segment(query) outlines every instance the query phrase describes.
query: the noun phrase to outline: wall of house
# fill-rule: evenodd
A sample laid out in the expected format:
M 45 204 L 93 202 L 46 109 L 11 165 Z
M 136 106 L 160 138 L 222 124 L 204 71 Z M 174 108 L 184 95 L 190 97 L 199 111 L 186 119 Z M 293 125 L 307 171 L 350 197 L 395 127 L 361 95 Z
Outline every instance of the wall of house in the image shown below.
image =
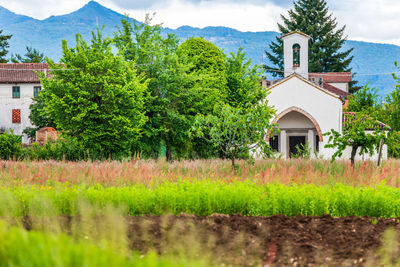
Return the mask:
M 346 92 L 348 92 L 349 91 L 348 84 L 349 83 L 327 83 L 329 84 Z
M 360 149 L 360 147 L 357 151 L 357 153 L 355 159 L 356 161 L 363 160 L 370 160 L 377 161 L 378 159 L 378 153 L 376 152 L 371 156 L 368 154 L 359 155 Z M 347 147 L 345 151 L 343 151 L 342 159 L 344 159 L 349 160 L 351 157 L 351 147 Z M 385 145 L 383 146 L 382 155 L 382 160 L 384 160 L 388 159 L 388 152 L 387 145 Z
M 296 76 L 292 76 L 291 78 L 280 84 L 270 89 L 270 93 L 267 97 L 269 104 L 275 107 L 277 115 L 292 107 L 300 108 L 310 114 L 320 126 L 322 133 L 328 132 L 332 129 L 338 131 L 342 131 L 342 101 L 336 97 L 323 91 L 308 83 Z M 319 144 L 320 154 L 325 158 L 330 158 L 334 152 L 334 150 L 325 148 L 324 147 L 328 140 L 325 136 Z
M 0 128 L 6 130 L 13 129 L 15 134 L 22 135 L 22 139 L 23 143 L 28 143 L 28 139 L 27 136 L 22 134 L 23 130 L 28 127 L 33 127 L 28 117 L 30 113 L 29 107 L 32 102 L 32 99 L 34 95 L 34 86 L 41 86 L 41 84 L 0 84 Z M 21 123 L 12 123 L 12 109 L 21 109 Z M 12 86 L 20 86 L 20 98 L 12 98 Z
M 369 153 L 360 155 L 359 153 L 361 149 L 359 148 L 357 151 L 357 153 L 355 159 L 358 160 L 370 160 L 377 161 L 378 159 L 378 151 L 374 151 L 376 152 L 371 156 L 368 154 Z M 342 159 L 350 159 L 351 157 L 351 153 L 352 149 L 351 147 L 347 147 L 345 151 L 343 151 Z M 388 150 L 387 145 L 384 145 L 382 151 L 382 160 L 384 160 L 388 159 Z M 373 134 L 373 131 L 366 131 L 367 133 L 372 134 Z

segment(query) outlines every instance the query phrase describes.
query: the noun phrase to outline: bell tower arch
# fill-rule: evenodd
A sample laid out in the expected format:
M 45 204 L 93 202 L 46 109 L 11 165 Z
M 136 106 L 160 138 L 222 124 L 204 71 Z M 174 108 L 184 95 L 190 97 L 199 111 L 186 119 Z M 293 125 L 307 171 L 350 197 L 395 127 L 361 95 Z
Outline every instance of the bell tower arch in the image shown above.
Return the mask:
M 298 31 L 294 31 L 281 37 L 283 41 L 284 55 L 284 76 L 286 77 L 294 73 L 296 73 L 308 79 L 308 75 L 309 55 L 309 41 L 311 37 L 303 33 Z

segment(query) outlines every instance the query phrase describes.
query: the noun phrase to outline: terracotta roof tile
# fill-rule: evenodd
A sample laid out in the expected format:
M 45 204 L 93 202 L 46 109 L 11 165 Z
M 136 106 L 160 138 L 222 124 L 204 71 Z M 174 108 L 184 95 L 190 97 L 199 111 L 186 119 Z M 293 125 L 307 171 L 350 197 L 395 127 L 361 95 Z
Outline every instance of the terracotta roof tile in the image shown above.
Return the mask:
M 37 75 L 34 71 L 41 72 L 39 71 L 44 71 L 47 73 L 49 67 L 47 63 L 10 63 L 12 64 L 6 63 L 0 63 L 0 83 L 41 83 Z
M 298 30 L 296 30 L 291 32 L 290 32 L 281 36 L 281 40 L 282 39 L 289 36 L 294 34 L 298 34 L 308 38 L 308 39 L 312 39 L 312 37 Z
M 337 95 L 346 99 L 347 99 L 347 97 L 351 94 L 347 92 L 340 89 L 325 82 L 324 82 L 322 86 L 325 89 Z
M 309 73 L 309 78 L 317 78 L 317 79 L 321 77 L 323 78 L 323 82 L 328 83 L 348 83 L 352 82 L 352 73 L 350 72 L 331 72 L 329 73 Z

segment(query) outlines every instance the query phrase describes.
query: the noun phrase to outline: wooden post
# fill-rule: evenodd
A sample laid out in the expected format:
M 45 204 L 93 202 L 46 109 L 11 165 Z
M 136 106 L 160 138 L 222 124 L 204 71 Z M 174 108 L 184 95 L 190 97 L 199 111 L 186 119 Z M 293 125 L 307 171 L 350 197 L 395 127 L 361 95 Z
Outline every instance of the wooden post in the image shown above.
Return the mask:
M 382 156 L 382 152 L 384 143 L 384 140 L 382 139 L 380 140 L 379 151 L 377 165 L 379 167 L 381 163 Z

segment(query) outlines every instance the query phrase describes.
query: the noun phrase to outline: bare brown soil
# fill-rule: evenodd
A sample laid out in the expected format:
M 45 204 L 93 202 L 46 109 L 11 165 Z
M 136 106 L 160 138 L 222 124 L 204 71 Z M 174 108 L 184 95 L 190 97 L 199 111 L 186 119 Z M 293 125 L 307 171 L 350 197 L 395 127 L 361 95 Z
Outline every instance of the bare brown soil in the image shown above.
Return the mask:
M 334 218 L 330 216 L 314 217 L 297 216 L 293 217 L 280 216 L 266 217 L 251 217 L 218 215 L 203 217 L 188 215 L 181 215 L 177 216 L 157 216 L 127 217 L 128 225 L 129 241 L 132 249 L 144 252 L 154 249 L 160 253 L 175 252 L 180 249 L 192 251 L 195 256 L 209 257 L 213 263 L 225 266 L 348 266 L 374 266 L 376 261 L 379 257 L 378 249 L 382 246 L 382 234 L 390 227 L 400 230 L 400 221 L 395 219 L 377 219 L 361 217 Z

